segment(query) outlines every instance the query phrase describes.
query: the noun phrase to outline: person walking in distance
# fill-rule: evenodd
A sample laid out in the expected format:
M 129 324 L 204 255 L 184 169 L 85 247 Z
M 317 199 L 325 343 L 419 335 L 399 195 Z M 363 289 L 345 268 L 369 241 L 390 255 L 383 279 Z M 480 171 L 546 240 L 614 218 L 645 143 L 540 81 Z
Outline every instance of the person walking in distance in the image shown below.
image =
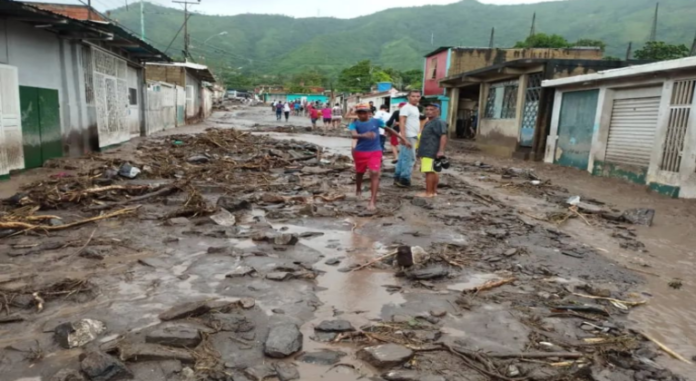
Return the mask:
M 395 172 L 395 185 L 406 188 L 411 186 L 411 178 L 413 167 L 415 160 L 415 146 L 420 129 L 420 113 L 417 106 L 421 98 L 420 90 L 410 90 L 408 96 L 408 104 L 404 105 L 399 111 L 399 119 L 400 133 L 404 147 L 401 147 Z
M 325 104 L 322 110 L 323 125 L 326 129 L 331 127 L 332 119 L 332 109 L 330 108 L 328 103 L 326 104 Z
M 291 107 L 289 102 L 286 102 L 283 108 L 283 110 L 285 118 L 286 123 L 288 122 L 291 110 Z
M 278 101 L 276 104 L 275 109 L 276 107 L 276 115 L 277 121 L 280 121 L 282 118 L 283 109 L 283 105 L 282 102 Z
M 332 127 L 336 129 L 338 129 L 340 126 L 342 118 L 342 110 L 339 103 L 336 103 L 334 107 L 332 109 Z
M 317 120 L 319 119 L 320 111 L 315 108 L 310 106 L 309 112 L 310 114 L 310 119 L 312 124 L 312 128 L 315 129 L 317 128 Z
M 426 180 L 426 192 L 418 195 L 420 197 L 435 197 L 437 194 L 437 188 L 439 181 L 439 176 L 434 167 L 436 162 L 440 159 L 444 157 L 444 153 L 447 142 L 447 124 L 440 117 L 440 105 L 434 103 L 426 106 L 426 116 L 428 119 L 421 133 L 418 150 L 418 156 L 421 161 L 421 172 L 425 174 Z
M 386 124 L 389 120 L 390 119 L 390 115 L 387 110 L 388 110 L 388 106 L 386 105 L 382 105 L 381 107 L 380 105 L 380 109 L 374 116 L 374 118 L 382 121 Z M 382 150 L 383 151 L 384 151 L 386 140 L 386 136 L 385 131 L 384 129 L 380 129 L 380 142 Z
M 392 113 L 390 118 L 387 123 L 387 126 L 393 129 L 397 133 L 390 133 L 390 145 L 392 150 L 393 158 L 392 164 L 396 164 L 398 162 L 399 146 L 399 139 L 398 139 L 400 131 L 399 121 L 400 117 L 400 109 L 408 103 L 402 102 L 398 104 L 398 109 Z

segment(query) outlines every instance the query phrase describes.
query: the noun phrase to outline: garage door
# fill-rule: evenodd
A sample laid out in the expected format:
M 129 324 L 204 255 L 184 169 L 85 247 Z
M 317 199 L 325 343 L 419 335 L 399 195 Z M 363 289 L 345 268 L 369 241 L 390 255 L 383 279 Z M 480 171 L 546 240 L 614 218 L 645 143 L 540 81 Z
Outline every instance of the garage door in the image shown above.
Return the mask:
M 644 167 L 649 166 L 656 136 L 660 103 L 661 87 L 645 89 L 617 91 L 614 98 L 605 160 L 610 163 L 619 164 L 634 165 Z

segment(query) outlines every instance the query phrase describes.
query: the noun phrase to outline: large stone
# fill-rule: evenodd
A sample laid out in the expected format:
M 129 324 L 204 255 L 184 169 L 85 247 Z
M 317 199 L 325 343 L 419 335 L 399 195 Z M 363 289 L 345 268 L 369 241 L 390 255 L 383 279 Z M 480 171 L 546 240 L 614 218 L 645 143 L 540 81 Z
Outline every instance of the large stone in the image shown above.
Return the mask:
M 179 348 L 167 347 L 155 344 L 126 344 L 119 347 L 121 360 L 133 362 L 148 361 L 156 361 L 177 360 L 186 363 L 195 363 L 195 358 L 189 350 Z
M 364 348 L 357 352 L 357 357 L 362 360 L 379 369 L 388 369 L 402 364 L 410 359 L 413 355 L 413 351 L 403 346 L 395 344 L 385 344 L 376 346 Z
M 233 214 L 226 210 L 227 209 L 222 208 L 219 212 L 210 216 L 211 220 L 218 225 L 225 227 L 230 227 L 236 225 L 236 218 Z
M 436 375 L 432 375 L 415 371 L 397 370 L 386 372 L 381 377 L 388 381 L 447 381 L 444 377 Z
M 232 271 L 225 276 L 228 278 L 235 278 L 254 275 L 253 274 L 257 271 L 255 269 L 249 266 L 247 266 L 241 265 L 232 270 Z
M 233 213 L 244 210 L 251 210 L 252 205 L 249 201 L 245 200 L 241 200 L 237 198 L 223 196 L 218 199 L 217 204 L 220 208 L 224 209 L 231 213 Z
M 286 234 L 281 234 L 275 237 L 274 240 L 274 244 L 277 245 L 293 245 L 297 244 L 299 240 L 297 236 L 292 234 Z
M 266 275 L 266 279 L 267 279 L 275 281 L 283 281 L 287 280 L 291 278 L 291 274 L 287 272 L 271 272 Z
M 208 316 L 204 319 L 205 324 L 212 329 L 219 331 L 236 332 L 240 333 L 245 332 L 249 332 L 255 329 L 254 324 L 245 317 L 241 315 L 231 314 L 216 313 Z
M 315 327 L 315 330 L 321 332 L 338 332 L 338 333 L 355 331 L 355 329 L 349 321 L 343 320 L 334 320 L 332 321 L 323 321 Z
M 639 208 L 637 209 L 632 209 L 624 211 L 623 216 L 622 214 L 623 219 L 632 224 L 639 225 L 651 226 L 655 215 L 655 209 L 650 209 Z
M 173 347 L 190 348 L 194 348 L 201 342 L 201 338 L 199 330 L 196 326 L 185 323 L 162 323 L 146 336 L 146 343 L 160 344 Z
M 267 356 L 274 358 L 285 358 L 299 351 L 302 347 L 303 336 L 297 325 L 290 323 L 282 323 L 271 328 L 265 343 L 264 351 Z
M 79 321 L 65 323 L 58 326 L 54 329 L 54 335 L 55 339 L 60 346 L 66 349 L 81 347 L 97 338 L 102 333 L 107 330 L 104 323 L 100 321 L 89 319 L 84 319 Z
M 300 379 L 300 375 L 298 370 L 296 366 L 283 362 L 279 362 L 274 364 L 274 368 L 277 374 L 279 381 L 291 381 Z
M 82 374 L 78 371 L 73 369 L 63 369 L 54 375 L 49 381 L 86 381 Z
M 324 365 L 326 366 L 333 365 L 339 362 L 341 358 L 346 356 L 348 354 L 340 351 L 324 350 L 313 352 L 308 352 L 301 355 L 297 360 L 307 363 L 311 364 Z
M 117 359 L 102 352 L 95 351 L 87 354 L 81 359 L 81 368 L 84 374 L 92 381 L 115 381 L 133 379 L 133 374 L 122 362 Z
M 160 314 L 159 317 L 161 321 L 167 321 L 192 317 L 203 315 L 209 311 L 210 307 L 206 301 L 195 301 L 181 304 L 173 307 L 169 310 Z
M 442 266 L 437 265 L 421 269 L 414 270 L 410 271 L 406 274 L 409 279 L 416 280 L 425 280 L 436 279 L 445 277 L 449 275 L 449 271 Z

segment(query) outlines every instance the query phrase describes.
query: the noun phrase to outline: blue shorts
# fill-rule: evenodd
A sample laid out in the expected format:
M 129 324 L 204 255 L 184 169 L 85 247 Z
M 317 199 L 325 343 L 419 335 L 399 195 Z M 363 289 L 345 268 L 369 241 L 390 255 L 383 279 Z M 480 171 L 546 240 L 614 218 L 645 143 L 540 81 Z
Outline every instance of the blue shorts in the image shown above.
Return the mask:
M 316 123 L 318 119 L 316 118 L 311 118 L 311 122 L 312 124 L 316 124 Z

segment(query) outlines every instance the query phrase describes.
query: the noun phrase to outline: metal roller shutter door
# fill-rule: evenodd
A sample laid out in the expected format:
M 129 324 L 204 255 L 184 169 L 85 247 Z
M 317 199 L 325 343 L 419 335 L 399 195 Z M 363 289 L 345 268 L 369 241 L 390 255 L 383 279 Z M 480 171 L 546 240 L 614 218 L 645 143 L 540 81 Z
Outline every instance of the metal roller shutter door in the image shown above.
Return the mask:
M 618 164 L 636 165 L 645 167 L 649 166 L 656 135 L 660 102 L 660 96 L 655 97 L 649 97 L 618 99 L 614 100 L 610 125 L 606 154 L 605 158 L 607 162 Z

